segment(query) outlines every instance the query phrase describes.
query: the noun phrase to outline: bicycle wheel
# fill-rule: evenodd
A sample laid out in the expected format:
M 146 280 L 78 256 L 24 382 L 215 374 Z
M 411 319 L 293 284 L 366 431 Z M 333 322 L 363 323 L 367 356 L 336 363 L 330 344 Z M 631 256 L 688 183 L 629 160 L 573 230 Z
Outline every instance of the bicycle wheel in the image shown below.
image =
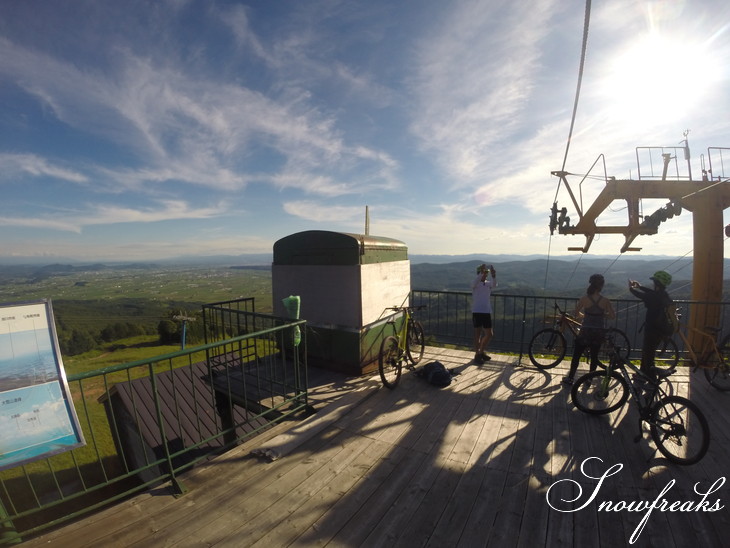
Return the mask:
M 709 383 L 718 390 L 723 391 L 730 391 L 730 335 L 723 340 L 718 349 L 720 355 L 720 359 L 715 368 L 705 368 L 704 373 Z
M 707 452 L 710 440 L 708 423 L 701 411 L 694 403 L 681 396 L 669 396 L 659 400 L 652 408 L 649 422 L 651 435 L 659 451 L 668 459 L 673 462 L 686 465 L 698 462 Z
M 412 364 L 415 365 L 419 363 L 423 355 L 425 346 L 425 339 L 423 327 L 419 321 L 412 321 L 408 333 L 408 342 L 407 349 L 408 357 Z
M 566 353 L 566 340 L 563 334 L 555 328 L 547 328 L 539 331 L 533 336 L 529 344 L 528 351 L 529 357 L 532 364 L 541 369 L 548 369 L 556 366 L 562 361 Z
M 662 370 L 675 368 L 679 362 L 679 351 L 676 342 L 670 337 L 663 340 L 658 347 L 655 353 L 654 366 Z
M 598 358 L 600 367 L 604 368 L 609 363 L 611 354 L 618 352 L 618 356 L 623 359 L 628 359 L 630 351 L 630 342 L 626 334 L 618 328 L 607 328 L 604 339 L 599 352 Z
M 571 395 L 574 405 L 580 410 L 589 414 L 606 414 L 620 408 L 628 400 L 629 392 L 626 382 L 620 374 L 614 371 L 608 373 L 604 371 L 593 371 L 579 378 L 571 389 Z
M 400 379 L 402 370 L 402 357 L 397 338 L 393 336 L 388 336 L 382 341 L 379 356 L 379 371 L 382 382 L 387 388 L 392 389 L 397 385 Z

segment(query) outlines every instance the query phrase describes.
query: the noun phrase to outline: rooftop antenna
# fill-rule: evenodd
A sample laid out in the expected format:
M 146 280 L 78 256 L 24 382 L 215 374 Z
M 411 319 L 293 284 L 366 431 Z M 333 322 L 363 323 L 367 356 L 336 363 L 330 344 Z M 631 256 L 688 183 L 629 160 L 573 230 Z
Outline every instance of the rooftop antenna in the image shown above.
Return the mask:
M 366 205 L 365 210 L 365 233 L 364 233 L 366 236 L 369 235 L 369 206 Z

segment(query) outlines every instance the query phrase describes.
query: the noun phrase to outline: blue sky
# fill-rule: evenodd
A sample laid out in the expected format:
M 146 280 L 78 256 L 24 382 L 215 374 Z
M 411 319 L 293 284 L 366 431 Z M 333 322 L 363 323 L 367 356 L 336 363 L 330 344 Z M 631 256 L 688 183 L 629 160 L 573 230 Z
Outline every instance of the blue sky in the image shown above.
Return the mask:
M 305 229 L 364 232 L 366 204 L 370 212 L 370 234 L 402 239 L 413 254 L 570 254 L 566 247 L 584 245 L 582 236 L 550 236 L 546 223 L 559 181 L 549 173 L 563 167 L 578 76 L 585 10 L 583 1 L 310 0 L 306 1 L 50 1 L 29 0 L 0 3 L 0 256 L 69 257 L 81 260 L 149 260 L 176 256 L 270 252 L 276 239 Z M 730 147 L 730 4 L 726 0 L 664 1 L 615 0 L 592 2 L 585 68 L 566 171 L 584 174 L 602 153 L 609 177 L 630 178 L 637 174 L 636 146 L 678 146 L 688 128 L 693 174 L 698 174 L 709 147 Z M 692 249 L 690 213 L 664 223 L 656 236 L 641 236 L 633 243 L 647 254 L 683 255 Z M 603 235 L 594 241 L 590 253 L 617 255 L 624 237 Z M 600 189 L 602 182 L 590 179 L 579 188 L 586 205 Z M 559 205 L 570 206 L 568 194 L 560 190 Z

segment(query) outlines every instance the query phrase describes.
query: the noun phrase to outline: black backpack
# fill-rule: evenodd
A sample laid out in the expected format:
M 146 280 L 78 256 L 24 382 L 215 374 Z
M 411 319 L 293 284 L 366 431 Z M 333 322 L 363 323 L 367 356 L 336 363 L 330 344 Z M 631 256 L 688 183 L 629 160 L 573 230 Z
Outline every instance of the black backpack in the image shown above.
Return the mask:
M 450 385 L 452 378 L 451 374 L 441 362 L 437 361 L 426 363 L 417 373 L 418 376 L 424 379 L 431 384 L 438 387 L 445 387 Z
M 663 337 L 670 337 L 679 330 L 679 321 L 677 307 L 673 300 L 668 296 L 666 296 L 665 303 L 659 318 L 658 326 L 658 330 Z

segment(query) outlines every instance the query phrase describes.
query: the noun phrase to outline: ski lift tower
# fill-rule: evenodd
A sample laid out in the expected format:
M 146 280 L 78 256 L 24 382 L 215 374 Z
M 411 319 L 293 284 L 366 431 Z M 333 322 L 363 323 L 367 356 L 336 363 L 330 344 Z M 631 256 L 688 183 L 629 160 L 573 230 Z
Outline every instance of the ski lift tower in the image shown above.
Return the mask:
M 724 232 L 723 211 L 730 206 L 730 180 L 723 170 L 723 154 L 725 161 L 730 160 L 730 148 L 709 147 L 707 157 L 702 159 L 702 180 L 692 180 L 688 140 L 686 131 L 680 147 L 638 147 L 636 151 L 639 179 L 635 180 L 620 180 L 606 176 L 603 155 L 599 156 L 589 172 L 602 160 L 605 185 L 591 205 L 585 210 L 568 181 L 569 173 L 564 171 L 551 172 L 565 185 L 577 214 L 577 221 L 573 226 L 566 207 L 559 209 L 557 202 L 552 205 L 550 220 L 551 235 L 557 227 L 559 234 L 586 236 L 585 246 L 569 247 L 568 250 L 587 252 L 596 234 L 623 234 L 626 240 L 620 252 L 641 250 L 630 246 L 638 236 L 658 234 L 660 224 L 685 210 L 693 213 L 693 261 L 692 300 L 697 302 L 690 310 L 689 326 L 701 329 L 707 326 L 720 326 L 723 282 Z M 598 217 L 615 201 L 625 201 L 628 218 L 625 225 L 598 225 Z M 649 214 L 642 214 L 641 199 L 667 199 L 666 205 Z M 694 332 L 690 329 L 688 335 L 694 344 Z M 588 176 L 580 182 L 580 189 Z

